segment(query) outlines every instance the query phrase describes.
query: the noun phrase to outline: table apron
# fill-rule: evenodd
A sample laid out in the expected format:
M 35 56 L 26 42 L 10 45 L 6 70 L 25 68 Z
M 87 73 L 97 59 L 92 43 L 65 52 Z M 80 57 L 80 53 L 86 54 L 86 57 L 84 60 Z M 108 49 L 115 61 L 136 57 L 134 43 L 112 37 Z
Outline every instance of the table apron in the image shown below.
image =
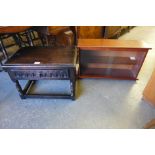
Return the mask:
M 48 69 L 44 70 L 40 69 L 34 69 L 30 70 L 26 69 L 22 70 L 24 69 L 12 69 L 8 71 L 8 72 L 10 76 L 13 81 L 18 80 L 65 80 L 70 79 L 70 76 L 73 68 L 67 68 L 69 69 L 65 68 L 67 69 Z

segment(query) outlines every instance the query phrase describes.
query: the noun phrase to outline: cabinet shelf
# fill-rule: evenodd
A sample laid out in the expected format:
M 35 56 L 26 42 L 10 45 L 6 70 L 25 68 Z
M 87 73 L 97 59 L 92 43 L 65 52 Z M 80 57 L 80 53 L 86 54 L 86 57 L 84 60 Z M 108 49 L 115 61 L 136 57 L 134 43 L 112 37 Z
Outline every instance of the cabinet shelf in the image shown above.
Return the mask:
M 89 68 L 86 66 L 82 66 L 82 69 L 80 71 L 81 75 L 94 76 L 106 76 L 104 77 L 109 76 L 116 77 L 133 78 L 135 73 L 134 73 L 133 69 L 128 67 L 129 68 L 125 67 L 127 68 L 119 68 L 115 67 L 111 68 L 104 68 L 102 67 L 98 68 L 100 67 L 96 68 L 95 67 L 93 68 L 89 67 Z
M 129 65 L 119 64 L 110 64 L 96 63 L 87 63 L 89 64 L 85 65 L 86 68 L 90 68 L 94 69 L 92 68 L 96 69 L 100 68 L 105 69 L 125 69 L 129 70 L 133 69 L 134 65 L 130 64 Z
M 100 56 L 102 57 L 94 56 L 93 57 L 88 55 L 86 57 L 82 58 L 81 59 L 81 64 L 93 63 L 97 63 L 112 64 L 117 64 L 115 65 L 119 64 L 130 65 L 135 65 L 137 64 L 137 60 L 136 57 L 130 56 L 132 57 L 123 57 L 119 56 L 115 57 L 109 56 Z

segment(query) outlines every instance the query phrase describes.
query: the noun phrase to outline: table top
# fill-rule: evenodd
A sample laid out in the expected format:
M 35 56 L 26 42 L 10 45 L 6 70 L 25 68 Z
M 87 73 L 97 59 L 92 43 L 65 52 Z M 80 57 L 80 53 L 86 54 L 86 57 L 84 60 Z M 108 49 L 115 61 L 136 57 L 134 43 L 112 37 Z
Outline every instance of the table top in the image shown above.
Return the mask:
M 55 66 L 53 65 L 60 66 L 74 66 L 76 63 L 76 55 L 75 48 L 67 47 L 66 48 L 62 47 L 58 47 L 52 48 L 54 47 L 26 47 L 21 49 L 12 56 L 3 66 L 5 69 L 5 67 L 14 66 L 51 66 Z
M 149 45 L 142 41 L 132 40 L 126 40 L 110 39 L 79 39 L 78 42 L 78 47 L 82 48 L 91 47 L 97 47 L 112 48 L 130 48 L 145 49 L 151 49 Z
M 0 26 L 0 34 L 5 34 L 12 33 L 16 33 L 24 31 L 32 27 L 33 26 Z

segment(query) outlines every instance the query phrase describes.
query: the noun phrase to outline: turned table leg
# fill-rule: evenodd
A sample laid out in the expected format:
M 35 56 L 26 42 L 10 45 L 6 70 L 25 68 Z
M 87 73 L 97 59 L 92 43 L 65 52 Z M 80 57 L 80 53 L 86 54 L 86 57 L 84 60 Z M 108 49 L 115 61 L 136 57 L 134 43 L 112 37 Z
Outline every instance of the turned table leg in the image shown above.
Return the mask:
M 71 95 L 71 99 L 74 100 L 75 100 L 75 92 L 76 82 L 75 76 L 76 77 L 75 73 L 76 75 L 75 68 L 71 69 L 70 73 L 71 71 L 70 76 L 70 85 Z
M 15 81 L 16 87 L 17 89 L 21 98 L 21 99 L 25 99 L 23 90 L 22 89 L 20 85 L 18 80 Z

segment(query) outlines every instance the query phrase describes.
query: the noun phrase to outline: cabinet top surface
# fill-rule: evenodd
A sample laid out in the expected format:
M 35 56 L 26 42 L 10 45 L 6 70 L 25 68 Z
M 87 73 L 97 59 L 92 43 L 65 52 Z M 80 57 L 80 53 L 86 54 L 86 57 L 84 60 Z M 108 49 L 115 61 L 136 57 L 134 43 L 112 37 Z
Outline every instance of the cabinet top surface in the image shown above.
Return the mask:
M 142 41 L 132 40 L 125 40 L 109 39 L 79 39 L 78 42 L 78 47 L 96 47 L 111 48 L 134 48 L 147 49 L 151 49 L 146 43 Z
M 45 65 L 50 66 L 54 65 L 73 66 L 76 62 L 76 55 L 75 48 L 60 48 L 42 47 L 26 47 L 28 48 L 23 48 L 21 49 L 17 52 L 9 59 L 8 60 L 4 65 L 4 67 L 9 65 L 14 66 L 18 65 L 25 66 L 40 66 Z

